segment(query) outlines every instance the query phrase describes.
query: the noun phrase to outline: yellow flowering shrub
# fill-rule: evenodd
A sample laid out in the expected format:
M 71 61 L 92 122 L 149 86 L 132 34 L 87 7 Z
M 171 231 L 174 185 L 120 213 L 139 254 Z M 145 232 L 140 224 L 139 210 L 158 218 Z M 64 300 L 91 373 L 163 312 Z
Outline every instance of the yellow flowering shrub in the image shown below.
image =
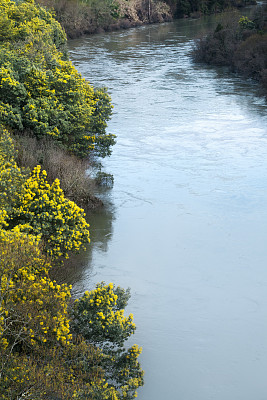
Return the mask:
M 4 219 L 6 224 L 6 229 L 16 229 L 22 232 L 26 232 L 40 237 L 43 245 L 43 249 L 50 257 L 57 258 L 62 256 L 68 257 L 69 252 L 77 251 L 89 242 L 89 225 L 86 221 L 84 211 L 73 202 L 65 198 L 58 179 L 56 179 L 52 184 L 48 184 L 46 178 L 46 172 L 41 170 L 41 166 L 37 166 L 30 174 L 20 170 L 14 160 L 15 152 L 13 143 L 8 132 L 5 129 L 0 136 L 0 204 L 5 213 Z
M 143 385 L 143 377 L 144 373 L 139 363 L 138 358 L 142 350 L 139 346 L 133 345 L 128 349 L 124 346 L 125 342 L 134 332 L 136 328 L 131 313 L 128 317 L 124 316 L 124 310 L 130 296 L 130 292 L 120 287 L 115 287 L 111 282 L 108 286 L 103 282 L 96 285 L 96 289 L 85 293 L 81 298 L 76 300 L 72 309 L 70 325 L 72 334 L 75 336 L 81 335 L 87 342 L 95 344 L 103 353 L 103 357 L 101 360 L 101 365 L 109 378 L 107 381 L 108 387 L 114 387 L 117 391 L 116 397 L 121 400 L 131 400 L 137 396 L 136 388 Z
M 114 135 L 106 134 L 107 121 L 110 117 L 112 108 L 110 98 L 105 89 L 94 90 L 90 84 L 84 80 L 67 58 L 66 47 L 66 37 L 60 25 L 50 12 L 35 4 L 33 0 L 15 2 L 11 0 L 0 0 L 0 122 L 20 132 L 26 130 L 32 133 L 38 138 L 48 136 L 58 141 L 67 149 L 80 156 L 86 156 L 93 149 L 100 157 L 110 154 L 110 148 L 114 143 Z
M 96 289 L 89 292 L 87 290 L 81 298 L 76 300 L 73 309 L 73 328 L 91 342 L 100 343 L 111 343 L 120 346 L 132 334 L 133 334 L 136 328 L 133 322 L 133 316 L 131 313 L 128 317 L 124 316 L 124 307 L 126 306 L 129 296 L 129 292 L 119 287 L 115 288 L 112 283 L 108 285 L 101 283 L 96 286 Z
M 7 42 L 18 42 L 35 36 L 41 34 L 44 41 L 48 42 L 48 44 L 53 44 L 58 48 L 64 48 L 66 41 L 66 36 L 59 23 L 54 18 L 53 14 L 45 9 L 35 4 L 33 0 L 29 0 L 16 2 L 11 0 L 1 0 L 0 5 L 0 41 Z
M 142 349 L 135 344 L 128 349 L 124 348 L 122 337 L 127 338 L 135 328 L 132 315 L 124 317 L 119 307 L 125 305 L 129 296 L 129 292 L 109 285 L 99 284 L 90 297 L 89 292 L 84 295 L 81 301 L 90 298 L 96 308 L 95 320 L 103 319 L 104 312 L 99 311 L 102 307 L 108 320 L 110 304 L 113 304 L 114 318 L 110 318 L 110 326 L 115 326 L 113 332 L 109 335 L 97 337 L 96 331 L 94 338 L 84 337 L 74 326 L 78 322 L 70 309 L 70 287 L 64 284 L 59 285 L 49 277 L 50 264 L 43 256 L 39 237 L 23 233 L 16 229 L 8 231 L 0 228 L 0 388 L 0 400 L 19 396 L 33 400 L 57 398 L 63 400 L 76 399 L 109 400 L 131 400 L 137 396 L 136 389 L 143 384 L 143 372 L 137 359 Z M 5 225 L 5 213 L 0 213 L 0 224 Z M 110 345 L 105 346 L 106 338 Z M 120 335 L 119 328 L 124 332 Z M 73 308 L 79 304 L 78 300 Z M 116 338 L 117 333 L 121 339 Z
M 40 235 L 44 244 L 44 248 L 51 257 L 58 257 L 62 256 L 67 257 L 69 252 L 74 251 L 78 251 L 81 247 L 89 242 L 89 224 L 85 221 L 85 212 L 73 202 L 65 198 L 58 179 L 55 180 L 51 185 L 46 182 L 46 172 L 41 170 L 41 166 L 37 166 L 26 180 L 23 187 L 23 191 L 20 196 L 16 207 L 10 217 L 15 222 L 17 227 L 20 229 L 36 235 Z
M 19 232 L 0 230 L 0 367 L 0 399 L 27 398 L 32 400 L 58 398 L 63 400 L 88 398 L 105 400 L 116 399 L 116 391 L 114 387 L 109 387 L 106 381 L 106 372 L 101 365 L 102 352 L 94 346 L 80 339 L 73 340 L 69 327 L 68 305 L 70 300 L 70 286 L 58 284 L 49 278 L 50 265 L 42 255 L 39 238 Z
M 0 126 L 0 205 L 1 210 L 5 213 L 5 220 L 9 219 L 8 218 L 8 214 L 12 212 L 14 206 L 17 202 L 19 197 L 23 191 L 23 185 L 25 178 L 20 169 L 17 165 L 15 161 L 15 157 L 16 153 L 15 151 L 13 142 L 7 130 L 1 130 Z
M 143 384 L 143 372 L 137 359 L 141 352 L 141 348 L 135 345 L 126 350 L 122 345 L 116 346 L 115 336 L 113 345 L 107 349 L 96 336 L 94 340 L 86 339 L 76 331 L 71 333 L 70 324 L 73 316 L 68 309 L 70 302 L 70 287 L 64 284 L 60 285 L 50 279 L 49 274 L 50 265 L 42 255 L 39 237 L 24 234 L 16 230 L 12 231 L 6 231 L 2 229 L 0 233 L 0 359 L 0 399 L 15 398 L 19 396 L 33 400 L 57 398 L 62 400 L 75 399 L 110 400 L 131 400 L 137 396 L 136 389 Z M 113 284 L 106 285 L 107 291 L 96 291 L 105 285 L 99 284 L 92 297 L 98 307 L 99 300 L 108 306 L 108 301 L 116 303 L 115 309 L 125 303 L 129 293 L 120 288 L 113 291 Z M 129 322 L 133 320 L 131 315 Z
M 0 233 L 0 353 L 0 388 L 12 387 L 12 385 L 24 383 L 28 372 L 15 360 L 20 352 L 38 352 L 43 345 L 54 346 L 56 342 L 63 345 L 67 344 L 71 339 L 67 309 L 70 296 L 70 288 L 66 285 L 59 285 L 50 279 L 48 273 L 50 266 L 43 257 L 40 248 L 40 239 L 35 236 L 27 235 L 17 231 L 6 231 L 2 229 Z
M 39 246 L 41 241 L 38 237 L 24 234 L 16 230 L 12 231 L 0 230 L 0 274 L 1 278 L 0 285 L 0 297 L 2 310 L 2 318 L 4 318 L 4 336 L 8 342 L 30 347 L 34 346 L 39 343 L 56 340 L 65 343 L 70 339 L 69 328 L 69 321 L 67 315 L 67 301 L 70 297 L 70 293 L 69 288 L 65 285 L 59 285 L 50 279 L 48 273 L 50 266 L 43 257 Z M 14 311 L 14 303 L 17 307 Z

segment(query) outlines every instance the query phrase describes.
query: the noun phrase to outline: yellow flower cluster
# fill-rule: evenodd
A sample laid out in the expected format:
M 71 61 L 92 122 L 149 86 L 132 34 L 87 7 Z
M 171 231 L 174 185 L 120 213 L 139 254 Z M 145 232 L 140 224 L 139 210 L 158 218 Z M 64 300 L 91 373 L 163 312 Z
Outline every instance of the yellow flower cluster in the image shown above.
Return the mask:
M 73 202 L 65 198 L 58 179 L 57 179 L 50 185 L 47 181 L 46 176 L 46 172 L 42 170 L 40 166 L 35 167 L 30 176 L 25 175 L 17 166 L 14 160 L 14 146 L 7 131 L 4 131 L 0 139 L 0 205 L 3 207 L 0 215 L 0 226 L 4 226 L 8 229 L 15 229 L 22 232 L 26 232 L 40 237 L 45 250 L 49 256 L 56 258 L 63 256 L 68 258 L 68 252 L 77 251 L 89 243 L 89 224 L 86 222 L 84 210 L 79 207 Z
M 13 88 L 11 87 L 15 87 L 19 86 L 19 82 L 12 77 L 11 72 L 8 68 L 1 67 L 3 68 L 0 68 L 0 90 L 9 90 Z
M 99 284 L 96 289 L 90 292 L 86 291 L 83 297 L 76 301 L 76 307 L 79 312 L 82 312 L 83 317 L 87 318 L 89 325 L 88 327 L 91 331 L 91 336 L 95 335 L 95 331 L 100 332 L 108 339 L 111 335 L 112 339 L 117 334 L 117 340 L 122 340 L 134 333 L 136 327 L 133 321 L 133 316 L 131 313 L 128 317 L 124 316 L 124 309 L 118 309 L 117 304 L 118 296 L 114 290 L 114 286 L 111 282 L 109 285 Z
M 1 279 L 0 290 L 2 301 L 0 313 L 0 333 L 1 331 L 1 324 L 7 326 L 12 323 L 12 317 L 9 311 L 16 309 L 16 317 L 19 322 L 17 329 L 21 332 L 18 333 L 13 322 L 13 336 L 19 333 L 20 339 L 24 342 L 32 345 L 49 340 L 56 340 L 65 343 L 71 339 L 69 331 L 69 321 L 67 311 L 68 300 L 70 297 L 70 288 L 66 285 L 58 285 L 55 281 L 51 281 L 48 275 L 49 265 L 42 257 L 39 246 L 39 240 L 34 237 L 19 232 L 9 231 L 1 231 L 0 240 L 0 251 L 1 255 L 0 264 Z

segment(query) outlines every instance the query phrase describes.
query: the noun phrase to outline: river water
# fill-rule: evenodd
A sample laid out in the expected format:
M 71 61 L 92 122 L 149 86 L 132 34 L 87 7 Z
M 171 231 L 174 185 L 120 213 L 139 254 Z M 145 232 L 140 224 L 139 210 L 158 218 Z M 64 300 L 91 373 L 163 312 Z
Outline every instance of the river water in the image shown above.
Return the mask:
M 105 171 L 114 174 L 115 186 L 104 194 L 105 209 L 89 216 L 92 242 L 86 254 L 81 257 L 67 278 L 72 282 L 76 296 L 93 287 L 96 282 L 104 281 L 131 288 L 132 295 L 127 312 L 133 312 L 138 329 L 132 341 L 143 346 L 142 365 L 145 370 L 145 386 L 139 390 L 139 400 L 267 400 L 267 223 L 267 106 L 256 84 L 246 81 L 222 68 L 216 69 L 194 64 L 190 56 L 194 38 L 219 21 L 215 16 L 197 20 L 185 20 L 106 34 L 101 34 L 72 41 L 69 45 L 71 59 L 83 76 L 95 86 L 104 85 L 108 87 L 114 106 L 114 114 L 107 131 L 117 134 L 117 143 L 110 158 L 103 160 Z

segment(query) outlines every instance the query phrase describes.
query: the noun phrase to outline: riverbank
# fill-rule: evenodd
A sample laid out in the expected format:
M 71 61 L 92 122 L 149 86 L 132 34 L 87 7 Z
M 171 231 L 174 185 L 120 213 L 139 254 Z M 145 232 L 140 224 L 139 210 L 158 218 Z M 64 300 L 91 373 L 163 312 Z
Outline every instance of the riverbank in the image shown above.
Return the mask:
M 106 31 L 107 32 L 139 26 L 144 24 L 171 21 L 173 17 L 169 6 L 166 2 L 150 0 L 148 3 L 147 1 L 133 0 L 128 1 L 122 0 L 114 1 L 104 0 L 96 2 L 91 0 L 87 2 L 67 0 L 38 0 L 39 4 L 55 11 L 55 15 L 67 34 L 68 38 L 76 38 L 86 34 L 93 34 Z
M 68 199 L 75 202 L 79 206 L 91 210 L 102 207 L 103 203 L 95 194 L 98 187 L 103 182 L 99 181 L 100 169 L 99 163 L 88 157 L 82 159 L 67 151 L 52 140 L 48 138 L 37 140 L 34 136 L 22 135 L 17 135 L 13 137 L 16 143 L 17 152 L 16 161 L 21 168 L 33 170 L 37 165 L 41 165 L 46 172 L 48 181 L 51 185 L 55 179 L 59 179 L 61 188 Z
M 57 19 L 65 30 L 67 34 L 68 38 L 77 38 L 85 34 L 90 34 L 120 30 L 147 24 L 156 23 L 169 22 L 177 18 L 199 17 L 203 15 L 219 13 L 224 10 L 239 7 L 243 7 L 250 4 L 256 4 L 255 0 L 220 0 L 216 1 L 212 0 L 195 1 L 189 0 L 184 1 L 178 0 L 167 0 L 163 1 L 147 0 L 104 0 L 98 1 L 90 0 L 86 2 L 69 0 L 37 0 L 41 5 L 54 10 Z
M 261 85 L 263 93 L 267 97 L 267 6 L 263 6 L 260 10 L 256 10 L 255 14 L 250 19 L 246 17 L 236 18 L 229 20 L 224 20 L 217 25 L 216 29 L 205 37 L 197 41 L 195 47 L 193 54 L 194 60 L 198 62 L 202 62 L 212 65 L 217 65 L 228 66 L 232 71 L 240 73 L 244 76 L 258 81 Z
M 98 157 L 105 157 L 114 143 L 114 135 L 106 134 L 105 129 L 112 109 L 110 98 L 105 89 L 94 89 L 77 71 L 69 60 L 66 48 L 66 36 L 62 28 L 49 11 L 36 5 L 33 0 L 20 1 L 0 0 L 0 255 L 0 399 L 56 399 L 60 400 L 87 399 L 122 399 L 133 400 L 137 395 L 137 389 L 144 384 L 144 373 L 138 360 L 142 350 L 138 345 L 127 346 L 123 344 L 136 330 L 132 314 L 125 315 L 124 310 L 130 297 L 129 291 L 103 282 L 77 299 L 72 298 L 70 285 L 58 281 L 57 277 L 52 278 L 55 266 L 64 269 L 64 261 L 72 254 L 86 248 L 90 241 L 89 224 L 85 218 L 85 211 L 72 200 L 88 203 L 90 192 L 90 181 L 87 174 L 88 163 Z
M 112 113 L 111 99 L 105 88 L 95 88 L 81 76 L 69 60 L 66 35 L 62 27 L 49 11 L 30 1 L 16 3 L 8 0 L 0 2 L 0 128 L 7 129 L 16 146 L 16 162 L 19 168 L 32 170 L 39 165 L 45 171 L 50 185 L 58 178 L 67 198 L 84 207 L 95 208 L 102 203 L 93 195 L 96 182 L 93 178 L 97 173 L 97 167 L 91 177 L 87 175 L 88 166 L 97 165 L 96 160 L 109 155 L 115 142 L 115 135 L 106 132 L 107 123 Z

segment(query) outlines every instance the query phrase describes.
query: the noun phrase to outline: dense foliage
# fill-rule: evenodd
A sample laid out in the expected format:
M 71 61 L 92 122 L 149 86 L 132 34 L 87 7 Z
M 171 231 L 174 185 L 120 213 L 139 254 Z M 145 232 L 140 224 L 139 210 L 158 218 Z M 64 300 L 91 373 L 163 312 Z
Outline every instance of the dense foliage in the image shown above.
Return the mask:
M 255 4 L 255 0 L 78 0 L 38 0 L 39 3 L 55 10 L 57 19 L 65 29 L 69 37 L 76 37 L 84 33 L 92 33 L 123 28 L 123 29 L 142 24 L 169 21 L 175 18 L 181 18 L 190 16 L 197 17 L 203 14 L 217 13 L 228 8 L 239 7 L 249 4 Z
M 16 154 L 13 142 L 8 131 L 3 129 L 0 138 L 0 280 L 0 399 L 50 399 L 131 400 L 136 397 L 136 389 L 143 384 L 143 372 L 137 359 L 142 350 L 135 344 L 127 350 L 124 343 L 135 330 L 132 315 L 124 316 L 124 309 L 129 298 L 129 292 L 112 285 L 99 284 L 96 289 L 86 293 L 73 303 L 70 293 L 71 288 L 64 284 L 59 284 L 50 278 L 51 263 L 56 258 L 78 249 L 89 240 L 88 225 L 85 220 L 83 211 L 74 203 L 65 198 L 57 180 L 51 185 L 47 184 L 45 172 L 38 166 L 31 172 L 18 168 L 15 158 Z
M 0 249 L 1 253 L 0 268 L 1 279 L 0 288 L 0 399 L 73 399 L 130 400 L 136 397 L 136 389 L 143 384 L 143 372 L 137 359 L 141 349 L 134 345 L 127 350 L 122 346 L 116 351 L 108 351 L 99 346 L 103 337 L 89 334 L 84 336 L 78 331 L 81 322 L 81 330 L 86 328 L 87 321 L 75 321 L 75 329 L 70 329 L 71 313 L 67 310 L 70 305 L 70 289 L 65 285 L 60 285 L 50 279 L 49 274 L 50 265 L 41 254 L 37 238 L 14 231 L 1 231 Z M 116 302 L 112 285 L 102 285 L 106 290 L 106 296 L 107 300 Z M 120 317 L 110 324 L 112 331 L 112 324 L 118 325 L 123 320 L 122 315 L 124 310 L 118 309 Z M 93 291 L 92 295 L 97 303 L 101 302 L 101 293 Z M 120 336 L 124 335 L 125 328 L 122 324 L 117 331 Z M 108 319 L 113 320 L 112 311 L 105 314 Z M 83 314 L 79 315 L 76 307 L 75 314 L 82 320 Z M 120 299 L 118 295 L 118 304 Z
M 80 156 L 85 156 L 94 149 L 99 156 L 107 156 L 110 152 L 110 148 L 114 143 L 114 136 L 105 132 L 107 121 L 111 114 L 110 98 L 105 89 L 94 90 L 92 86 L 82 78 L 67 58 L 66 51 L 66 37 L 60 25 L 48 11 L 41 7 L 34 4 L 33 0 L 29 0 L 17 3 L 11 0 L 0 0 L 0 123 L 21 133 L 26 131 L 38 138 L 48 136 L 53 138 L 67 149 Z
M 172 17 L 169 6 L 164 1 L 156 0 L 68 0 L 38 0 L 39 3 L 55 10 L 57 19 L 65 29 L 69 37 L 76 37 L 84 33 L 92 33 L 115 29 L 127 28 L 145 23 L 156 22 L 170 21 Z
M 143 384 L 143 372 L 137 359 L 141 353 L 142 349 L 136 345 L 131 346 L 128 350 L 124 347 L 124 343 L 134 332 L 136 328 L 133 322 L 133 315 L 131 314 L 127 317 L 124 316 L 124 310 L 130 297 L 129 292 L 119 287 L 115 288 L 113 284 L 106 285 L 103 283 L 97 285 L 96 289 L 85 293 L 81 298 L 75 301 L 72 311 L 71 326 L 74 335 L 82 335 L 84 339 L 96 345 L 103 355 L 102 365 L 106 372 L 107 376 L 111 379 L 114 386 L 119 392 L 122 399 L 130 400 L 136 397 L 136 389 Z
M 267 94 L 267 9 L 260 8 L 251 19 L 244 17 L 229 21 L 224 20 L 219 23 L 214 31 L 210 33 L 205 37 L 196 42 L 194 53 L 194 57 L 196 61 L 205 62 L 209 64 L 230 66 L 233 71 L 239 71 L 246 76 L 251 77 L 261 82 L 265 94 Z
M 166 3 L 171 7 L 173 14 L 177 17 L 188 16 L 193 15 L 198 16 L 202 14 L 208 14 L 220 12 L 228 8 L 238 7 L 242 7 L 251 4 L 256 4 L 255 0 L 166 0 Z
M 16 231 L 25 232 L 40 237 L 43 246 L 43 250 L 50 256 L 54 257 L 67 256 L 70 251 L 78 250 L 89 241 L 89 237 L 88 224 L 85 219 L 84 211 L 78 207 L 75 203 L 65 198 L 57 179 L 51 185 L 46 182 L 46 173 L 38 166 L 30 173 L 27 171 L 22 171 L 17 165 L 15 159 L 15 151 L 13 143 L 8 133 L 5 129 L 0 138 L 0 203 L 2 210 L 6 211 L 5 217 L 6 229 L 16 229 Z
M 110 153 L 110 147 L 114 142 L 114 137 L 105 133 L 106 124 L 111 112 L 110 99 L 105 89 L 94 89 L 77 72 L 67 58 L 65 34 L 50 12 L 34 4 L 33 0 L 21 1 L 0 0 L 0 399 L 57 400 L 81 399 L 104 400 L 131 400 L 137 396 L 136 389 L 143 384 L 143 372 L 137 359 L 142 350 L 136 345 L 126 349 L 125 342 L 135 329 L 132 315 L 125 317 L 123 312 L 129 297 L 129 292 L 103 283 L 74 302 L 71 297 L 71 287 L 51 279 L 52 264 L 63 268 L 62 260 L 72 252 L 78 251 L 89 243 L 89 225 L 86 221 L 84 211 L 69 199 L 78 195 L 71 186 L 76 185 L 80 194 L 85 178 L 78 185 L 80 172 L 84 173 L 87 164 L 78 163 L 73 154 L 84 157 L 91 153 L 104 156 Z M 63 184 L 70 189 L 66 198 L 56 174 L 68 163 L 70 167 L 75 165 Z M 44 169 L 45 165 L 50 168 L 49 179 Z M 52 158 L 63 159 L 56 165 Z M 88 308 L 88 299 L 95 303 Z

